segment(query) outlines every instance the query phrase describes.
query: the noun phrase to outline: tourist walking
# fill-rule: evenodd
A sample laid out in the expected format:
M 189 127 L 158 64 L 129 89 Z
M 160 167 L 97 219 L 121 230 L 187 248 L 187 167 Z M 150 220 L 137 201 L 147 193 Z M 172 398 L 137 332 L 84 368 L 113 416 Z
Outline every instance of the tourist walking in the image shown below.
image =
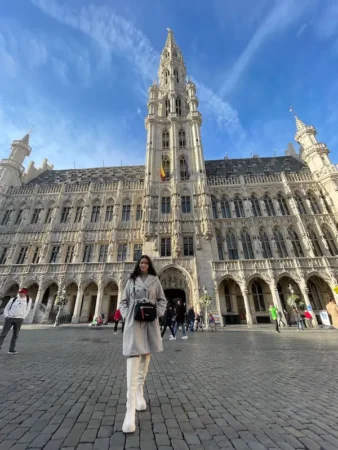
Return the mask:
M 284 315 L 287 323 L 290 328 L 291 326 L 291 319 L 290 314 L 285 308 L 284 310 Z
M 216 331 L 216 323 L 213 315 L 210 311 L 209 316 L 209 326 L 212 331 Z
M 338 305 L 337 305 L 332 297 L 330 298 L 329 296 L 329 301 L 326 306 L 326 309 L 328 313 L 331 317 L 332 321 L 332 325 L 333 327 L 338 329 Z
M 115 324 L 114 327 L 114 334 L 118 333 L 117 332 L 117 328 L 118 328 L 119 321 L 122 321 L 122 334 L 124 331 L 124 321 L 121 314 L 120 309 L 117 309 L 114 315 L 114 317 L 113 319 Z
M 297 327 L 297 333 L 300 330 L 304 331 L 304 326 L 302 317 L 300 313 L 297 308 L 294 307 L 293 310 L 293 316 L 295 323 L 296 321 Z
M 169 327 L 173 337 L 175 335 L 174 330 L 172 325 L 173 313 L 172 307 L 168 305 L 164 316 L 163 319 L 163 329 L 161 335 L 162 339 L 166 331 L 167 327 Z
M 201 321 L 201 317 L 199 313 L 196 313 L 195 317 L 196 325 L 195 331 L 196 330 L 197 332 L 200 327 L 201 331 L 203 331 L 203 326 Z
M 276 307 L 271 304 L 270 305 L 269 310 L 271 318 L 271 319 L 275 324 L 275 330 L 280 333 L 278 322 L 278 311 L 277 307 Z
M 188 312 L 187 316 L 188 316 L 189 329 L 192 333 L 194 331 L 195 313 L 193 306 L 191 305 Z
M 285 322 L 283 320 L 283 314 L 282 312 L 278 310 L 277 312 L 278 314 L 278 324 L 280 328 L 282 322 L 283 326 L 286 326 Z
M 202 327 L 202 330 L 205 324 L 205 320 L 203 319 L 205 319 L 203 310 L 201 310 L 199 314 L 200 316 L 200 323 Z
M 313 324 L 312 322 L 313 318 L 311 312 L 310 313 L 307 309 L 304 314 L 306 326 L 308 328 L 313 328 Z
M 126 285 L 120 304 L 120 311 L 125 323 L 125 330 L 123 336 L 123 355 L 127 357 L 127 396 L 126 413 L 122 428 L 123 433 L 131 433 L 135 431 L 135 410 L 144 411 L 147 406 L 144 398 L 143 389 L 152 353 L 163 351 L 158 318 L 164 315 L 167 303 L 160 280 L 157 276 L 151 260 L 148 255 L 142 255 L 135 267 Z
M 4 316 L 5 320 L 0 338 L 0 350 L 9 331 L 13 326 L 13 332 L 12 337 L 10 343 L 8 354 L 13 355 L 17 354 L 16 348 L 16 344 L 19 334 L 22 323 L 29 313 L 32 305 L 32 299 L 29 297 L 27 288 L 22 288 L 18 290 L 18 295 L 9 300 L 4 310 Z
M 184 304 L 183 304 L 181 300 L 177 300 L 176 313 L 176 320 L 174 328 L 174 335 L 169 339 L 172 340 L 176 340 L 176 337 L 179 326 L 181 325 L 183 335 L 182 339 L 188 339 L 185 328 L 185 320 L 186 312 L 185 314 L 186 309 Z

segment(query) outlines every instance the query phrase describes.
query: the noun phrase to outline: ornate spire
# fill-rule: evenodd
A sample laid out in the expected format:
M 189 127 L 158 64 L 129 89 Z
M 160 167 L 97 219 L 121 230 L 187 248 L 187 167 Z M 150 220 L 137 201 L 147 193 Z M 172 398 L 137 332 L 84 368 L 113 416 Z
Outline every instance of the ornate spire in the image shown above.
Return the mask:
M 295 118 L 297 131 L 301 131 L 302 129 L 306 128 L 306 126 L 303 121 L 299 119 L 297 115 L 294 115 Z
M 28 145 L 29 145 L 30 133 L 30 132 L 26 134 L 21 140 L 23 142 Z
M 173 32 L 170 28 L 167 28 L 168 33 L 167 40 L 166 39 L 165 47 L 170 48 L 177 47 L 177 45 L 174 37 Z

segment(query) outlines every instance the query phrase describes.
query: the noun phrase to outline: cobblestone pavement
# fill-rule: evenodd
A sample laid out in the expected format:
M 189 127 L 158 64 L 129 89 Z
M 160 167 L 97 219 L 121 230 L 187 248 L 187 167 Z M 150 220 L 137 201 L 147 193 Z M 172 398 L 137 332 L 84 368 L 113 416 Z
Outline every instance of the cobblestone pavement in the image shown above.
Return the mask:
M 137 432 L 126 437 L 121 431 L 126 399 L 125 361 L 121 354 L 122 335 L 113 335 L 112 329 L 65 328 L 25 329 L 21 333 L 16 356 L 6 355 L 8 341 L 0 352 L 0 450 L 46 449 L 115 450 L 134 448 L 144 450 L 210 450 L 227 449 L 248 450 L 281 449 L 338 450 L 338 331 L 306 331 L 302 333 L 245 330 L 216 333 L 191 333 L 187 341 L 164 341 L 165 352 L 153 357 L 146 384 L 147 411 L 137 414 Z

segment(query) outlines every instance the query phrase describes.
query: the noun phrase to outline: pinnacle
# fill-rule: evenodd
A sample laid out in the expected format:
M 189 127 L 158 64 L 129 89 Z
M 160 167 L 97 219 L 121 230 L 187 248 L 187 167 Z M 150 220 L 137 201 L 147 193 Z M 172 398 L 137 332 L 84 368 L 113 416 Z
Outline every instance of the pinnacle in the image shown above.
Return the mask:
M 167 28 L 168 34 L 166 42 L 165 47 L 173 47 L 177 46 L 173 33 L 173 31 L 169 28 Z
M 29 145 L 29 143 L 30 133 L 28 133 L 20 140 L 23 142 L 28 145 Z
M 295 114 L 296 125 L 297 131 L 300 131 L 306 127 L 306 126 L 302 120 L 300 120 Z

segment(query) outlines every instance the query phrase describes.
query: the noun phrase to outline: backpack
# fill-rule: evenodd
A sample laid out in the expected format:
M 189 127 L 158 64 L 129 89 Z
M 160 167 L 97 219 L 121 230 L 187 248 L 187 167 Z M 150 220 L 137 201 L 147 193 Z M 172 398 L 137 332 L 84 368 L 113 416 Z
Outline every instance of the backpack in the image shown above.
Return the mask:
M 19 297 L 15 297 L 12 302 L 10 306 L 8 311 L 10 311 L 14 303 L 17 299 Z M 29 302 L 29 297 L 27 294 L 26 298 L 27 302 L 27 306 Z

